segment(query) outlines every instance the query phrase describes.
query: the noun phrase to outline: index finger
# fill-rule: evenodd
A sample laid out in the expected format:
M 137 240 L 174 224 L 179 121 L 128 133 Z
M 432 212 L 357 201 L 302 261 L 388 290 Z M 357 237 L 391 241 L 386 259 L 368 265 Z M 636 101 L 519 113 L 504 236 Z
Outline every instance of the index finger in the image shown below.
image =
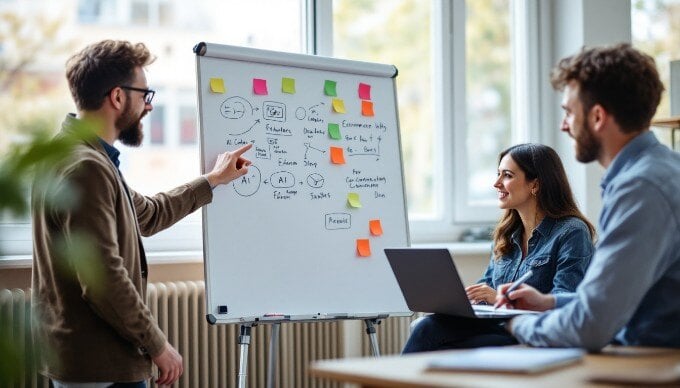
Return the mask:
M 251 143 L 249 143 L 231 152 L 235 155 L 235 156 L 240 157 L 240 156 L 251 148 L 252 148 L 253 144 Z

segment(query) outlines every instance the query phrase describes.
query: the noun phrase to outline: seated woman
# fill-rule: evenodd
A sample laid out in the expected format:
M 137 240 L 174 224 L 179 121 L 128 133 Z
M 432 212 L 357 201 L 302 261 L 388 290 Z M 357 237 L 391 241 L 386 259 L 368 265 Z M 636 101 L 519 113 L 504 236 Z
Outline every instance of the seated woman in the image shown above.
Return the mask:
M 496 297 L 496 289 L 502 284 L 512 282 L 531 269 L 533 274 L 526 283 L 545 293 L 573 292 L 582 279 L 593 254 L 594 227 L 577 208 L 564 168 L 558 155 L 551 147 L 538 144 L 521 144 L 508 148 L 499 155 L 498 177 L 493 186 L 498 190 L 499 208 L 506 209 L 493 234 L 493 253 L 488 267 L 479 283 L 466 288 L 468 298 L 474 303 L 494 304 Z M 502 326 L 503 320 L 466 318 L 436 314 L 418 319 L 412 326 L 413 330 L 403 350 L 407 353 L 446 349 L 509 345 L 518 343 Z

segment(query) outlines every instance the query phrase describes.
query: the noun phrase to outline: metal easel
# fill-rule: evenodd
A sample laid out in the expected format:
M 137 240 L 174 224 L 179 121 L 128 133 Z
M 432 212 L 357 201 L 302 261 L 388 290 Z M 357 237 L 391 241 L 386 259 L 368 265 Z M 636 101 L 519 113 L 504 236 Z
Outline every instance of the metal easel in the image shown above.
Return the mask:
M 251 329 L 258 323 L 248 323 L 240 325 L 240 334 L 238 338 L 240 349 L 239 367 L 237 378 L 237 388 L 247 388 L 247 370 L 249 346 L 251 342 Z M 278 348 L 279 350 L 279 339 L 281 322 L 273 322 L 272 324 L 269 348 L 269 353 L 267 367 L 267 377 L 266 384 L 267 388 L 275 388 Z M 380 352 L 376 332 L 375 325 L 380 324 L 380 318 L 364 319 L 366 327 L 366 333 L 369 337 L 371 345 L 372 355 L 379 358 Z

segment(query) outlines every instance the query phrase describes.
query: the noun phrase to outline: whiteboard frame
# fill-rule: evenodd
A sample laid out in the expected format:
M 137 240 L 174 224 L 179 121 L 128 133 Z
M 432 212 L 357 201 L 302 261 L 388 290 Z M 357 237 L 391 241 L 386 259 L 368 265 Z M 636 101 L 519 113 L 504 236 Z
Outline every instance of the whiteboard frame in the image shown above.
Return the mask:
M 197 92 L 197 110 L 200 139 L 199 155 L 202 174 L 206 174 L 204 160 L 204 125 L 202 111 L 202 94 L 200 90 L 201 81 L 200 62 L 200 57 L 208 57 L 310 69 L 387 78 L 392 78 L 398 150 L 398 158 L 400 167 L 406 241 L 407 247 L 411 245 L 403 164 L 401 137 L 396 85 L 397 68 L 392 65 L 349 60 L 310 55 L 282 52 L 228 45 L 200 42 L 194 46 L 193 50 L 196 56 Z M 210 313 L 206 314 L 207 321 L 211 324 L 227 324 L 232 323 L 247 324 L 293 322 L 304 322 L 358 319 L 384 319 L 389 317 L 410 316 L 415 313 L 407 310 L 384 313 L 351 313 L 284 315 L 273 315 L 269 314 L 228 318 L 221 318 Z M 206 284 L 206 311 L 212 304 L 210 289 L 210 262 L 207 251 L 208 239 L 206 220 L 207 207 L 202 207 L 202 232 L 204 263 L 204 273 Z

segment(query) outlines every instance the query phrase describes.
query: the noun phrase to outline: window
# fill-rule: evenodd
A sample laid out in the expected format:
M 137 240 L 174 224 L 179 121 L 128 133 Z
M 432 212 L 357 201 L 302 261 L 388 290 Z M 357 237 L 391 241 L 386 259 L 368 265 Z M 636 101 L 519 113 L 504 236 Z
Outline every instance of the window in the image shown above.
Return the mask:
M 631 2 L 631 10 L 633 45 L 655 58 L 657 67 L 666 90 L 656 113 L 656 117 L 665 118 L 670 116 L 670 108 L 669 91 L 671 87 L 670 82 L 670 70 L 669 63 L 673 60 L 680 60 L 680 11 L 680 0 L 636 0 Z M 680 88 L 680 85 L 672 85 L 676 88 Z
M 155 105 L 153 111 L 149 114 L 150 130 L 149 128 L 150 139 L 150 143 L 154 145 L 163 145 L 165 136 L 164 135 L 165 108 L 161 105 Z
M 51 15 L 78 14 L 78 19 L 51 17 L 60 23 L 59 33 L 39 40 L 50 41 L 50 52 L 29 58 L 30 70 L 20 69 L 22 89 L 0 90 L 0 150 L 24 128 L 39 124 L 56 129 L 65 112 L 73 110 L 61 65 L 77 48 L 101 39 L 132 34 L 146 43 L 159 58 L 146 72 L 150 87 L 158 91 L 153 112 L 143 120 L 146 138 L 140 150 L 121 147 L 121 169 L 131 187 L 148 196 L 195 178 L 200 171 L 195 108 L 195 57 L 190 50 L 199 40 L 291 52 L 303 52 L 307 49 L 344 58 L 393 64 L 398 67 L 397 88 L 411 235 L 414 241 L 452 240 L 466 228 L 493 223 L 499 215 L 492 186 L 498 152 L 511 143 L 528 140 L 522 131 L 535 112 L 520 114 L 510 100 L 518 100 L 511 85 L 526 62 L 532 45 L 519 47 L 516 42 L 526 40 L 517 25 L 537 23 L 534 19 L 524 20 L 516 16 L 517 9 L 537 7 L 537 2 L 512 2 L 508 0 L 333 0 L 232 0 L 227 2 L 166 0 L 83 0 L 59 3 L 38 0 L 33 3 L 37 16 L 49 3 Z M 144 243 L 149 250 L 199 250 L 201 245 L 200 211 Z M 30 226 L 25 220 L 0 221 L 0 241 L 15 254 L 30 252 Z M 8 40 L 0 54 L 2 59 L 19 55 Z M 39 18 L 25 18 L 24 27 L 40 32 Z M 172 26 L 159 33 L 158 26 Z M 658 2 L 668 6 L 671 0 Z
M 197 112 L 195 106 L 181 106 L 179 111 L 180 129 L 180 144 L 185 145 L 192 145 L 197 143 L 197 137 L 196 118 Z
M 447 1 L 386 0 L 367 2 L 356 0 L 334 0 L 333 5 L 333 54 L 340 57 L 395 64 L 399 70 L 397 87 L 406 187 L 412 236 L 416 239 L 451 239 L 462 231 L 464 223 L 493 223 L 499 214 L 492 184 L 495 176 L 498 153 L 510 144 L 512 137 L 510 93 L 513 74 L 512 52 L 511 5 L 509 0 Z

